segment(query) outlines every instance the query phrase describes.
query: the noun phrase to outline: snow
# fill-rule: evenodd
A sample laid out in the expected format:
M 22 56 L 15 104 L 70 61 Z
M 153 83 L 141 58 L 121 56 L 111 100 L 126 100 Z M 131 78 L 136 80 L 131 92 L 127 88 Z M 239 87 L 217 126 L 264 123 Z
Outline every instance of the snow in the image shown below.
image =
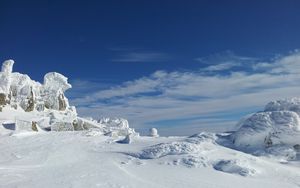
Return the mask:
M 127 120 L 122 118 L 116 118 L 116 117 L 114 118 L 104 117 L 102 118 L 98 121 L 99 123 L 104 125 L 108 127 L 112 127 L 123 128 L 123 129 L 125 128 L 129 128 L 129 124 Z
M 277 188 L 285 187 L 294 188 L 299 187 L 300 183 L 299 163 L 283 164 L 275 160 L 263 157 L 257 157 L 213 143 L 210 139 L 202 141 L 198 149 L 192 148 L 196 146 L 188 142 L 189 138 L 183 137 L 160 137 L 156 138 L 144 137 L 138 137 L 130 144 L 119 144 L 114 141 L 117 139 L 101 135 L 86 136 L 86 131 L 76 131 L 72 132 L 49 132 L 42 134 L 17 134 L 13 136 L 0 136 L 0 185 L 7 188 L 14 187 L 89 187 L 143 187 L 147 188 L 166 187 L 178 188 L 189 187 L 221 188 L 226 187 L 268 187 Z M 164 151 L 172 151 L 172 155 L 165 155 L 171 152 L 158 153 L 154 159 L 143 159 L 134 157 L 128 153 L 140 153 L 148 148 L 160 148 Z M 184 149 L 186 144 L 188 149 Z
M 200 150 L 200 149 L 197 145 L 189 143 L 183 142 L 173 142 L 169 143 L 163 143 L 156 145 L 150 147 L 142 151 L 141 154 L 138 154 L 137 157 L 141 159 L 152 159 L 159 158 L 170 155 L 178 155 L 194 153 L 198 153 Z
M 123 118 L 113 118 L 105 117 L 98 120 L 78 117 L 75 107 L 70 106 L 64 92 L 71 87 L 66 77 L 54 72 L 46 74 L 42 83 L 31 80 L 28 75 L 12 72 L 14 61 L 8 60 L 3 63 L 0 75 L 0 187 L 10 188 L 17 187 L 43 188 L 88 187 L 153 188 L 168 187 L 172 188 L 193 187 L 213 188 L 238 187 L 250 188 L 257 187 L 267 188 L 300 187 L 300 113 L 300 99 L 296 98 L 274 101 L 267 104 L 264 111 L 255 113 L 247 116 L 238 122 L 236 131 L 229 133 L 198 133 L 188 137 L 159 137 L 157 129 L 153 128 L 149 131 L 149 136 L 141 136 L 129 127 L 129 122 Z
M 228 173 L 234 174 L 238 174 L 242 176 L 254 175 L 256 171 L 256 170 L 251 168 L 249 164 L 247 164 L 247 161 L 231 160 L 221 160 L 214 165 L 214 169 Z
M 291 111 L 296 112 L 299 116 L 300 114 L 300 98 L 291 98 L 289 99 L 282 99 L 275 101 L 273 101 L 267 104 L 264 111 L 268 112 L 269 111 Z
M 131 133 L 134 137 L 139 135 L 133 129 L 129 128 L 129 124 L 127 120 L 122 118 L 102 118 L 99 122 L 78 117 L 75 107 L 69 105 L 68 99 L 64 94 L 64 92 L 72 87 L 68 82 L 68 78 L 59 73 L 53 72 L 47 73 L 44 77 L 44 83 L 40 83 L 33 80 L 27 75 L 16 72 L 13 71 L 14 60 L 8 60 L 3 63 L 1 72 L 0 73 L 0 109 L 3 113 L 0 114 L 0 123 L 4 119 L 11 122 L 15 126 L 14 131 L 21 129 L 31 132 L 35 126 L 38 132 L 49 130 L 47 131 L 77 131 L 97 128 L 104 134 L 109 134 L 119 136 L 125 136 Z M 6 130 L 5 132 L 11 134 L 11 132 Z M 33 123 L 37 125 L 32 126 Z
M 132 136 L 139 136 L 139 134 L 135 132 L 135 130 L 131 128 L 129 128 L 129 124 L 127 120 L 123 118 L 118 118 L 116 117 L 112 118 L 106 117 L 104 117 L 97 121 L 97 123 L 102 125 L 104 128 L 107 135 L 121 135 L 125 136 L 130 134 Z
M 10 75 L 12 71 L 12 67 L 14 63 L 14 61 L 12 60 L 7 60 L 3 62 L 2 67 L 0 74 L 0 93 L 8 93 L 11 80 Z
M 68 79 L 64 76 L 58 73 L 54 72 L 49 72 L 51 73 L 47 73 L 44 77 L 44 86 L 45 90 L 52 90 L 57 91 L 62 90 L 62 92 L 66 91 L 66 90 L 71 88 L 72 86 L 68 83 Z
M 132 142 L 132 138 L 131 134 L 130 134 L 126 135 L 127 136 L 123 139 L 116 142 L 118 143 L 123 144 L 130 144 Z
M 13 65 L 14 65 L 14 61 L 12 60 L 8 60 L 4 61 L 2 65 L 1 72 L 8 74 L 12 73 Z
M 270 102 L 270 103 L 266 105 L 264 112 L 259 112 L 254 114 L 248 118 L 239 123 L 240 128 L 236 132 L 232 134 L 232 139 L 236 148 L 246 151 L 256 153 L 261 153 L 269 150 L 265 149 L 272 147 L 284 147 L 291 148 L 296 145 L 300 143 L 300 122 L 299 115 L 300 103 L 300 99 L 293 98 L 289 100 L 287 99 Z

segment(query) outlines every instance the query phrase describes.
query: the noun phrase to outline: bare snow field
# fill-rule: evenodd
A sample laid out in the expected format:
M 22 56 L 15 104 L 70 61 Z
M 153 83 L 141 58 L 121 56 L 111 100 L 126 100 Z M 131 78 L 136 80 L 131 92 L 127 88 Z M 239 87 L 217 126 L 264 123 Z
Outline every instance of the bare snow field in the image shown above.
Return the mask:
M 18 134 L 9 136 L 0 137 L 0 187 L 50 187 L 166 187 L 219 187 L 282 187 L 300 187 L 300 161 L 289 162 L 276 157 L 255 156 L 222 146 L 215 141 L 219 136 L 207 133 L 197 137 L 160 137 L 156 138 L 148 137 L 135 137 L 131 144 L 121 144 L 114 142 L 119 139 L 101 135 L 91 136 L 85 132 L 59 132 Z

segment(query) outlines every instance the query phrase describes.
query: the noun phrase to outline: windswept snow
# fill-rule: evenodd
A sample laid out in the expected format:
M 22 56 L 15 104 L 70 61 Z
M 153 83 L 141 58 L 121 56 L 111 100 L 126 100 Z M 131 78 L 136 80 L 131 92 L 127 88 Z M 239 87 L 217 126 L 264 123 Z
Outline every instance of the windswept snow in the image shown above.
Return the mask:
M 295 188 L 300 186 L 300 180 L 299 163 L 287 164 L 282 164 L 275 160 L 263 157 L 257 157 L 214 143 L 210 140 L 204 140 L 195 144 L 188 142 L 189 138 L 181 137 L 161 137 L 157 138 L 145 137 L 136 137 L 131 144 L 119 144 L 114 142 L 122 137 L 114 138 L 101 135 L 86 136 L 85 132 L 73 131 L 75 132 L 48 132 L 44 134 L 31 134 L 0 137 L 0 185 L 5 188 L 16 187 L 59 187 L 108 187 L 137 187 L 149 188 L 166 187 L 174 188 L 191 187 L 217 188 L 228 187 L 261 187 L 280 188 L 284 187 Z M 131 153 L 143 153 L 143 151 L 151 151 L 155 151 L 151 154 L 144 152 L 143 158 L 133 157 Z M 152 159 L 142 159 L 146 156 Z

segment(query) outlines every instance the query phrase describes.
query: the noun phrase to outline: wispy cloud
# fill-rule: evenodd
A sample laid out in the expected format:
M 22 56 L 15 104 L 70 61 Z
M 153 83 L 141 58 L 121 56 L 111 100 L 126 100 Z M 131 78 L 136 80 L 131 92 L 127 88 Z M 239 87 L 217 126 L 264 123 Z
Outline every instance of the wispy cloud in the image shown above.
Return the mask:
M 215 53 L 205 57 L 201 57 L 195 58 L 195 60 L 204 64 L 211 65 L 211 64 L 228 63 L 233 63 L 235 62 L 239 64 L 240 63 L 250 63 L 254 61 L 256 61 L 259 59 L 252 57 L 236 55 L 233 51 L 227 50 L 226 51 Z
M 119 54 L 117 58 L 113 59 L 112 60 L 112 61 L 117 62 L 159 62 L 168 60 L 170 57 L 170 56 L 164 53 L 154 52 L 129 52 L 125 53 Z
M 229 70 L 233 68 L 234 67 L 238 67 L 242 65 L 241 63 L 231 62 L 226 62 L 228 63 L 223 63 L 215 65 L 213 65 L 203 68 L 203 71 L 220 71 Z
M 112 51 L 115 53 L 115 57 L 110 61 L 117 62 L 160 62 L 169 60 L 171 56 L 169 54 L 162 52 L 150 51 L 137 48 L 127 47 L 114 47 L 108 49 Z
M 128 82 L 121 85 L 98 91 L 88 95 L 71 100 L 71 103 L 78 106 L 78 110 L 81 115 L 91 115 L 95 117 L 104 116 L 122 116 L 129 119 L 132 125 L 137 128 L 156 126 L 168 131 L 169 134 L 190 134 L 204 127 L 227 129 L 231 127 L 241 116 L 253 111 L 264 108 L 262 106 L 271 100 L 279 98 L 299 96 L 300 90 L 299 84 L 300 80 L 300 52 L 295 52 L 288 55 L 268 61 L 252 60 L 247 69 L 237 70 L 233 70 L 231 65 L 215 64 L 215 68 L 200 69 L 196 71 L 174 72 L 158 71 L 149 76 Z M 212 70 L 225 70 L 230 70 L 230 74 L 222 74 L 216 71 L 214 74 L 208 73 Z M 243 64 L 244 60 L 236 61 L 233 64 Z M 167 119 L 172 125 L 164 126 Z
M 210 55 L 210 56 L 198 58 L 195 58 L 195 60 L 201 63 L 204 67 L 203 69 L 202 67 L 202 71 L 206 72 L 231 71 L 234 69 L 236 72 L 238 69 L 242 69 L 246 70 L 250 68 L 255 64 L 257 63 L 259 59 L 251 57 L 241 56 L 236 55 L 236 54 L 231 51 L 228 50 L 223 52 Z

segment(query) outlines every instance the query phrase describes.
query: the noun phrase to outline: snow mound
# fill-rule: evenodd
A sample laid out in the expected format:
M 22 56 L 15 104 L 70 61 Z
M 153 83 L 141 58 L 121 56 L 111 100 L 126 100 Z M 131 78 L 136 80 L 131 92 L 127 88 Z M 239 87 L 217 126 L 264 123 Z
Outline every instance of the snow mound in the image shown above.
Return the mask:
M 191 143 L 198 144 L 205 142 L 216 143 L 217 138 L 216 134 L 207 132 L 200 132 L 202 133 L 195 134 L 187 138 L 186 141 Z
M 242 176 L 246 176 L 253 175 L 256 173 L 256 170 L 248 166 L 250 165 L 247 165 L 247 161 L 243 161 L 232 159 L 234 160 L 221 160 L 219 161 L 213 166 L 215 170 L 216 170 L 232 174 L 237 174 Z
M 199 149 L 201 149 L 196 145 L 191 143 L 185 142 L 173 142 L 169 143 L 163 143 L 155 145 L 143 150 L 139 155 L 138 153 L 138 158 L 143 159 L 154 159 L 159 158 L 170 155 L 176 155 L 189 154 L 196 153 L 200 151 Z
M 139 134 L 135 132 L 135 130 L 131 128 L 129 128 L 129 125 L 128 120 L 127 120 L 123 118 L 114 118 L 104 117 L 97 121 L 97 123 L 102 125 L 103 128 L 106 135 L 115 136 L 126 136 L 130 134 L 132 136 L 139 136 Z
M 234 145 L 238 148 L 243 150 L 252 151 L 264 150 L 271 147 L 277 146 L 281 146 L 292 147 L 300 143 L 300 121 L 299 117 L 300 107 L 300 99 L 296 98 L 293 98 L 289 100 L 287 99 L 270 102 L 270 103 L 266 105 L 264 112 L 259 112 L 254 114 L 240 123 L 240 128 L 235 132 L 231 135 Z
M 133 155 L 141 159 L 156 159 L 168 156 L 172 156 L 185 155 L 183 159 L 186 163 L 192 163 L 192 161 L 196 162 L 197 161 L 194 157 L 192 160 L 191 156 L 198 156 L 202 153 L 209 150 L 212 144 L 213 145 L 214 145 L 216 137 L 213 133 L 208 133 L 202 132 L 204 133 L 197 134 L 187 138 L 181 141 L 172 142 L 168 143 L 162 143 L 154 145 L 142 150 L 140 153 L 136 154 Z
M 237 174 L 243 176 L 251 176 L 255 174 L 260 171 L 258 167 L 250 164 L 256 161 L 255 157 L 249 154 L 227 148 L 217 143 L 218 135 L 212 133 L 208 133 L 202 132 L 203 133 L 196 134 L 192 136 L 171 142 L 156 144 L 141 150 L 142 151 L 138 153 L 130 154 L 129 155 L 136 158 L 140 160 L 145 160 L 156 161 L 160 164 L 164 164 L 174 166 L 183 166 L 189 168 L 209 168 L 220 171 L 233 174 Z

